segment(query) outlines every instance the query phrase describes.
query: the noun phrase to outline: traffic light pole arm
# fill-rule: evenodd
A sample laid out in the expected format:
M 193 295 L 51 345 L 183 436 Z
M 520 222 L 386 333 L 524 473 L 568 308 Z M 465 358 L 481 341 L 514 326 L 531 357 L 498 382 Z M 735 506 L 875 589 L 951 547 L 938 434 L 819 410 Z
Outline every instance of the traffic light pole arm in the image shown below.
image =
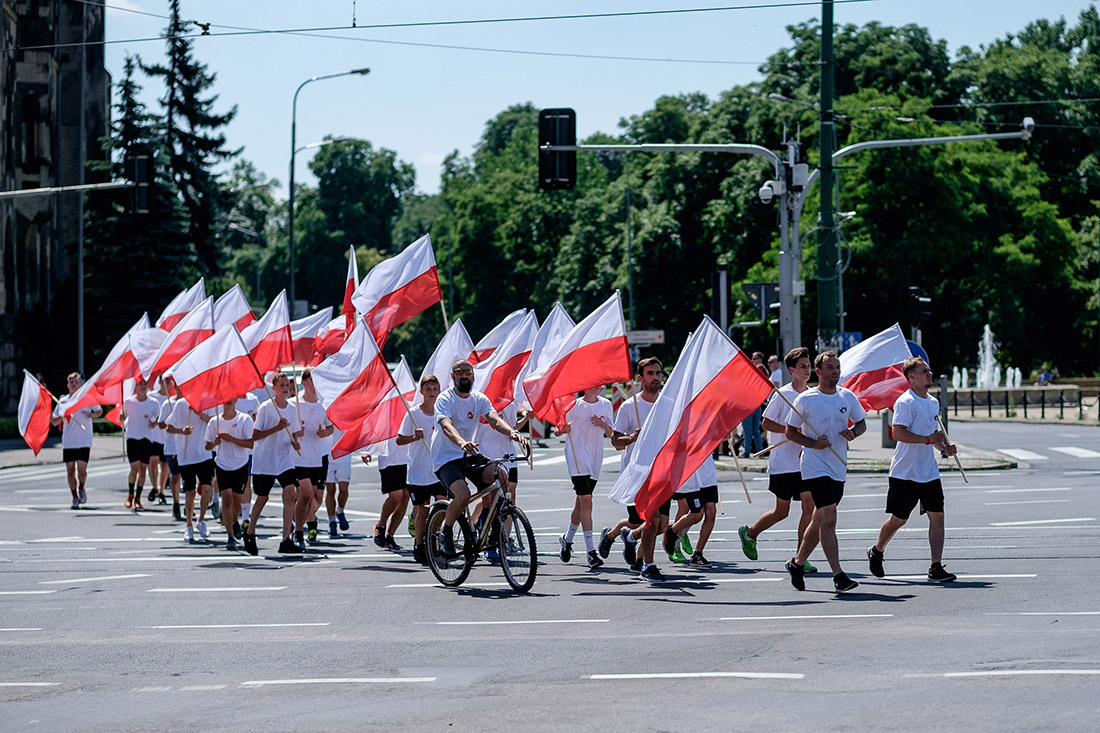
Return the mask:
M 629 144 L 619 145 L 615 144 L 601 145 L 586 144 L 565 146 L 544 145 L 539 148 L 542 152 L 549 152 L 604 151 L 613 152 L 708 152 L 755 155 L 762 157 L 771 162 L 777 175 L 782 177 L 784 164 L 779 156 L 769 149 L 754 144 L 685 144 L 668 143 L 664 144 Z
M 80 191 L 114 189 L 135 187 L 135 183 L 131 181 L 117 181 L 113 182 L 40 188 L 0 192 L 0 199 L 7 199 L 25 196 L 44 195 Z

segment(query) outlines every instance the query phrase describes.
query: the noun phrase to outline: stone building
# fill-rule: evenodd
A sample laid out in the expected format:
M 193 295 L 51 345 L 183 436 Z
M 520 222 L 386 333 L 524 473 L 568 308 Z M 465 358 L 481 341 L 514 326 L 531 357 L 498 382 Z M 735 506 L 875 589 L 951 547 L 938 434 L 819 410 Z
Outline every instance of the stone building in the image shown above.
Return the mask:
M 0 193 L 101 181 L 103 174 L 84 171 L 87 159 L 103 158 L 100 141 L 109 129 L 110 79 L 104 64 L 104 8 L 101 0 L 3 0 L 0 19 Z M 0 415 L 15 414 L 23 368 L 44 374 L 47 387 L 56 394 L 64 393 L 64 375 L 78 367 L 77 305 L 78 295 L 78 255 L 81 249 L 83 204 L 80 192 L 0 197 Z M 84 364 L 86 371 L 96 369 L 97 364 Z

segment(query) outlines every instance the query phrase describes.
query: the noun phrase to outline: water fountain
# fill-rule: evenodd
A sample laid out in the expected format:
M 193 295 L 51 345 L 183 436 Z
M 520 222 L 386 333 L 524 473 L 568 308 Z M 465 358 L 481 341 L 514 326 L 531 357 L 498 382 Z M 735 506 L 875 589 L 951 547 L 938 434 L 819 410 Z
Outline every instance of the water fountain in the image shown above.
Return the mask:
M 982 389 L 989 389 L 999 387 L 1001 374 L 1000 365 L 995 362 L 995 345 L 989 324 L 985 324 L 982 337 L 979 343 L 978 354 L 977 388 Z
M 952 368 L 951 384 L 954 389 L 959 389 L 961 386 L 961 379 L 960 372 L 957 366 Z

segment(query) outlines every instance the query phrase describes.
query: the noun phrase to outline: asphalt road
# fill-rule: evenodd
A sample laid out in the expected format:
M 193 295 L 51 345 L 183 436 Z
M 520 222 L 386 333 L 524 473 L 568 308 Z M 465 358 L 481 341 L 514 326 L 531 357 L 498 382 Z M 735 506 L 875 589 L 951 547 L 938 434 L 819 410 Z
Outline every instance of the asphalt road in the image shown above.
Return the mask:
M 521 470 L 518 502 L 529 514 L 540 541 L 540 575 L 530 596 L 511 594 L 498 567 L 479 563 L 462 589 L 443 589 L 405 553 L 378 551 L 368 538 L 381 501 L 375 468 L 357 467 L 353 477 L 350 536 L 315 546 L 303 559 L 277 556 L 273 508 L 260 528 L 261 557 L 226 552 L 220 526 L 209 544 L 187 545 L 168 511 L 154 509 L 135 516 L 123 508 L 125 467 L 120 461 L 92 463 L 88 508 L 72 512 L 60 466 L 0 470 L 0 656 L 4 730 L 363 729 L 757 729 L 1095 729 L 1095 693 L 1100 682 L 1100 604 L 1095 569 L 1100 550 L 1100 429 L 1085 427 L 952 423 L 955 441 L 1012 454 L 1022 468 L 946 476 L 948 531 L 945 563 L 960 581 L 942 586 L 927 583 L 926 523 L 916 516 L 886 550 L 887 579 L 874 579 L 867 571 L 865 553 L 882 521 L 886 479 L 881 473 L 852 475 L 838 516 L 844 568 L 862 584 L 855 592 L 838 598 L 826 573 L 809 576 L 805 593 L 792 589 L 782 563 L 794 553 L 794 516 L 761 536 L 759 561 L 744 558 L 735 531 L 772 505 L 764 477 L 748 476 L 753 503 L 747 504 L 735 474 L 722 473 L 723 513 L 705 553 L 716 567 L 704 572 L 660 562 L 671 581 L 650 586 L 625 569 L 617 545 L 606 567 L 595 571 L 557 559 L 557 540 L 573 503 L 559 447 L 537 451 L 535 471 Z M 618 464 L 607 467 L 595 501 L 597 531 L 623 513 L 605 497 Z

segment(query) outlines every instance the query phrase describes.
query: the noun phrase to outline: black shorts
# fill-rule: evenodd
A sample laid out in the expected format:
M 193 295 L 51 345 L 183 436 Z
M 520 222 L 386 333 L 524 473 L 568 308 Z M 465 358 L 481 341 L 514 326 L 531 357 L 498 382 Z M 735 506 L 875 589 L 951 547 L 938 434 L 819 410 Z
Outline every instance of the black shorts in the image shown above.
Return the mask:
M 768 489 L 772 493 L 779 499 L 786 501 L 791 501 L 796 498 L 798 498 L 803 490 L 801 472 L 788 472 L 790 473 L 769 474 L 769 484 Z
M 164 451 L 164 444 L 159 442 L 151 442 L 150 459 L 154 457 L 161 461 L 165 461 L 166 457 Z
M 327 482 L 327 478 L 329 470 L 330 457 L 326 455 L 322 457 L 322 461 L 320 478 L 319 482 L 315 482 L 315 487 L 323 488 Z
M 198 463 L 183 465 L 179 466 L 183 481 L 183 488 L 185 492 L 195 491 L 197 487 L 196 484 L 200 486 L 207 486 L 211 485 L 215 470 L 215 465 L 213 459 L 209 459 Z
M 381 493 L 386 494 L 396 491 L 407 489 L 407 465 L 403 464 L 391 465 L 380 469 Z
M 473 483 L 478 490 L 488 487 L 493 481 L 486 482 L 481 479 L 485 468 L 470 469 L 464 463 L 463 459 L 459 457 L 442 465 L 436 474 L 442 484 L 449 490 L 450 486 L 459 481 L 467 480 Z
M 944 495 L 940 478 L 924 483 L 898 478 L 890 477 L 886 506 L 886 512 L 900 519 L 907 520 L 919 501 L 921 508 L 921 514 L 928 512 L 935 512 L 942 513 L 944 509 Z
M 323 466 L 307 467 L 296 466 L 294 470 L 296 481 L 300 482 L 308 480 L 312 485 L 314 489 L 323 489 L 323 485 L 327 471 L 326 467 L 322 465 Z
M 437 482 L 429 485 L 408 485 L 408 489 L 414 506 L 423 506 L 429 503 L 433 497 L 443 497 L 447 495 L 446 489 L 441 483 Z
M 577 496 L 592 496 L 597 482 L 588 475 L 582 476 L 571 476 L 572 486 Z
M 687 501 L 688 513 L 699 513 L 702 509 L 701 491 L 695 491 L 680 494 L 674 494 L 673 498 L 677 500 Z
M 232 490 L 236 494 L 243 495 L 246 480 L 248 476 L 248 469 L 247 464 L 237 469 L 229 470 L 222 469 L 221 467 L 215 466 L 218 485 L 220 491 Z
M 128 439 L 126 441 L 126 453 L 129 462 L 149 463 L 152 446 L 151 440 L 145 439 Z
M 63 448 L 63 462 L 68 463 L 82 461 L 86 463 L 90 460 L 90 447 L 85 447 L 83 448 Z
M 167 455 L 167 461 L 169 468 L 169 473 L 171 477 L 181 476 L 181 472 L 176 455 Z
M 262 474 L 253 474 L 252 479 L 252 487 L 254 492 L 257 496 L 268 497 L 276 481 L 282 489 L 291 486 L 297 486 L 297 477 L 294 469 L 288 469 L 277 476 Z
M 816 508 L 838 505 L 842 499 L 844 487 L 844 482 L 838 481 L 828 476 L 821 476 L 802 480 L 803 490 L 809 491 Z
M 514 483 L 518 484 L 518 467 L 514 466 L 508 469 L 508 480 L 510 483 Z
M 699 490 L 701 505 L 704 506 L 707 504 L 717 504 L 719 500 L 719 494 L 717 484 L 712 486 L 703 487 Z
M 644 523 L 637 511 L 636 506 L 632 504 L 627 506 L 628 516 L 628 523 L 635 527 Z
M 671 513 L 672 500 L 671 498 L 663 504 L 659 509 L 659 514 L 660 514 L 666 517 L 669 517 Z

